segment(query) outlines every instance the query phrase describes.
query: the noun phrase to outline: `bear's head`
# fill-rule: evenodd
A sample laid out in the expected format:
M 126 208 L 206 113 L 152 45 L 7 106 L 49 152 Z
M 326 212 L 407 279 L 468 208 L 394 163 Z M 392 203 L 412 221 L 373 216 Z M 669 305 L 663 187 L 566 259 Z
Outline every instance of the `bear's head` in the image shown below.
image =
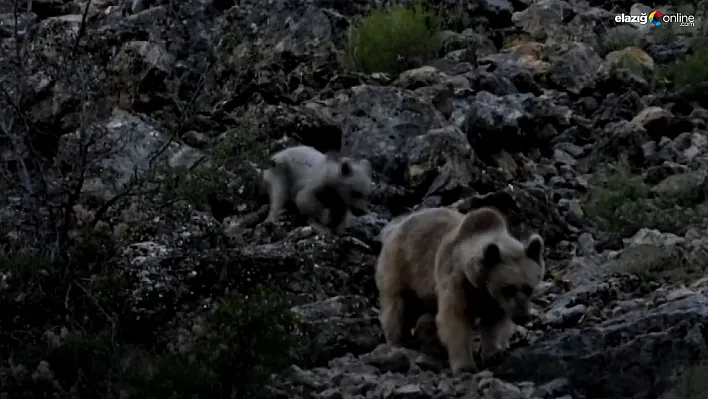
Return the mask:
M 481 289 L 485 289 L 494 301 L 514 323 L 522 325 L 530 321 L 530 298 L 535 288 L 541 280 L 545 271 L 544 253 L 544 240 L 537 234 L 533 234 L 525 244 L 513 237 L 508 230 L 506 222 L 502 215 L 491 208 L 481 208 L 467 214 L 460 227 L 461 251 L 464 256 L 461 263 L 465 275 L 472 285 Z
M 369 198 L 372 187 L 372 174 L 371 165 L 367 159 L 354 159 L 343 156 L 337 163 L 339 193 L 355 216 L 360 216 L 366 213 L 369 202 Z

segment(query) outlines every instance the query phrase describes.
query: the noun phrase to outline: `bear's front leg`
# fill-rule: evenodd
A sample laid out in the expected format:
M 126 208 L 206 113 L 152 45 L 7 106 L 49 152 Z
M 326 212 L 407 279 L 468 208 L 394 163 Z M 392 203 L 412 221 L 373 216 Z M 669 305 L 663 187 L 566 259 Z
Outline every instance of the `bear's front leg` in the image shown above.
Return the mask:
M 496 327 L 498 330 L 496 334 L 497 340 L 498 345 L 502 351 L 508 349 L 510 344 L 510 340 L 516 330 L 516 324 L 511 321 L 512 320 L 505 319 Z
M 380 298 L 380 320 L 385 338 L 388 344 L 401 347 L 404 346 L 405 338 L 404 324 L 405 320 L 404 308 L 405 304 L 403 299 L 398 293 L 392 294 L 381 291 Z
M 480 330 L 480 355 L 485 365 L 488 365 L 500 356 L 504 350 L 508 348 L 510 339 L 515 329 L 515 325 L 509 320 L 505 319 L 500 322 L 490 326 L 482 326 Z
M 452 295 L 440 295 L 438 301 L 439 301 L 438 312 L 436 316 L 436 326 L 440 342 L 446 347 L 448 354 L 450 367 L 453 372 L 472 371 L 477 371 L 477 365 L 474 359 L 474 351 L 473 332 L 471 327 L 467 321 L 466 313 L 464 311 L 464 305 L 456 302 Z

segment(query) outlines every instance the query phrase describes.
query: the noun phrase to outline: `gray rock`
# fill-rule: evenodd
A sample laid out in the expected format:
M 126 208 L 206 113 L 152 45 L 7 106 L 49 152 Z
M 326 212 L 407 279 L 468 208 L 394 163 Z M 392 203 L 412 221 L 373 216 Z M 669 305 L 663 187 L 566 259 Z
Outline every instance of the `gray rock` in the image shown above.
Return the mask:
M 86 160 L 90 166 L 84 189 L 85 195 L 105 202 L 120 192 L 148 183 L 140 179 L 149 178 L 148 173 L 153 173 L 156 162 L 162 162 L 164 166 L 171 165 L 189 168 L 202 157 L 199 151 L 192 149 L 188 150 L 159 131 L 147 122 L 123 110 L 115 109 L 111 119 L 104 124 L 91 127 L 87 136 L 81 136 L 81 131 L 62 136 L 59 146 L 58 158 L 67 161 L 81 157 L 80 152 L 90 142 L 92 143 L 86 155 Z
M 444 116 L 431 104 L 424 101 L 412 91 L 390 87 L 358 86 L 340 93 L 326 105 L 331 108 L 333 116 L 342 127 L 342 149 L 349 154 L 368 158 L 384 180 L 402 181 L 405 170 L 406 154 L 401 151 L 411 139 L 424 135 L 431 129 L 441 128 L 447 125 Z
M 570 111 L 567 107 L 558 106 L 548 99 L 536 97 L 530 94 L 511 94 L 503 96 L 497 96 L 484 91 L 476 94 L 471 100 L 464 123 L 463 128 L 471 145 L 478 153 L 493 154 L 503 149 L 515 152 L 524 149 L 533 148 L 554 137 L 547 137 L 543 129 L 536 128 L 547 124 L 556 125 L 560 127 L 568 124 L 570 119 Z
M 354 296 L 340 296 L 327 299 L 323 301 L 299 306 L 293 309 L 302 319 L 305 323 L 303 335 L 309 347 L 303 349 L 303 360 L 301 364 L 325 364 L 329 359 L 349 353 L 365 353 L 375 348 L 382 338 L 378 317 L 370 308 L 368 300 L 364 297 Z
M 548 76 L 551 82 L 571 93 L 578 95 L 594 87 L 597 80 L 596 77 L 597 70 L 603 61 L 591 46 L 581 42 L 571 42 L 567 43 L 555 44 L 547 49 L 551 66 Z
M 708 355 L 704 333 L 708 316 L 708 297 L 701 294 L 693 294 L 658 306 L 626 313 L 616 318 L 611 318 L 590 328 L 577 328 L 553 334 L 532 347 L 522 348 L 510 352 L 501 365 L 495 368 L 495 372 L 503 378 L 515 380 L 522 376 L 538 382 L 550 381 L 561 376 L 568 378 L 574 389 L 592 393 L 598 396 L 609 398 L 651 398 L 656 393 L 667 389 L 677 379 L 674 370 L 687 366 L 695 359 Z M 664 360 L 660 364 L 655 361 L 658 355 Z

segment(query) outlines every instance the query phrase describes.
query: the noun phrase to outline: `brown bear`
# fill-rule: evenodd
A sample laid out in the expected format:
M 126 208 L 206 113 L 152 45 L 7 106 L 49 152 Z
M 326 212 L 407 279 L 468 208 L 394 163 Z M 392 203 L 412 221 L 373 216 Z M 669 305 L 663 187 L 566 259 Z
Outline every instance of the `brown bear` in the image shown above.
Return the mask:
M 398 346 L 407 346 L 411 339 L 410 330 L 424 313 L 434 313 L 438 337 L 447 350 L 450 368 L 454 371 L 476 370 L 474 339 L 474 332 L 479 332 L 481 358 L 485 361 L 506 348 L 516 324 L 524 325 L 530 320 L 529 299 L 533 290 L 541 280 L 545 270 L 543 238 L 534 233 L 525 245 L 511 235 L 504 217 L 495 209 L 488 207 L 479 208 L 464 215 L 453 209 L 440 207 L 421 210 L 394 221 L 395 226 L 387 226 L 376 268 L 375 278 L 380 298 L 380 319 L 387 343 Z

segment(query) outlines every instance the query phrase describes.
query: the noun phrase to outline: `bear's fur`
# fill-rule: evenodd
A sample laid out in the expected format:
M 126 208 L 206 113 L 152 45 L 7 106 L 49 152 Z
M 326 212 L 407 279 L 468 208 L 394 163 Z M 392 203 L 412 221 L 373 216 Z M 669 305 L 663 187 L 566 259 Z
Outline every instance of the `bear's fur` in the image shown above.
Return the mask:
M 284 149 L 272 156 L 273 166 L 264 172 L 263 177 L 269 195 L 270 207 L 266 222 L 274 222 L 280 218 L 288 202 L 292 201 L 300 213 L 308 217 L 315 228 L 321 232 L 333 232 L 339 235 L 343 234 L 350 218 L 350 214 L 361 215 L 366 212 L 372 183 L 370 163 L 366 160 L 358 160 L 346 157 L 340 157 L 333 154 L 324 154 L 312 147 L 302 145 Z
M 545 268 L 543 256 L 544 242 L 539 235 L 533 234 L 525 245 L 511 235 L 504 217 L 495 208 L 483 207 L 464 215 L 450 208 L 427 208 L 408 215 L 387 231 L 376 266 L 376 283 L 379 291 L 381 312 L 380 319 L 387 342 L 393 345 L 406 346 L 410 340 L 410 330 L 422 314 L 434 312 L 438 337 L 447 350 L 450 367 L 454 371 L 478 369 L 475 361 L 474 332 L 479 332 L 481 358 L 485 361 L 506 348 L 517 324 L 525 324 L 529 319 L 529 297 L 542 278 Z

